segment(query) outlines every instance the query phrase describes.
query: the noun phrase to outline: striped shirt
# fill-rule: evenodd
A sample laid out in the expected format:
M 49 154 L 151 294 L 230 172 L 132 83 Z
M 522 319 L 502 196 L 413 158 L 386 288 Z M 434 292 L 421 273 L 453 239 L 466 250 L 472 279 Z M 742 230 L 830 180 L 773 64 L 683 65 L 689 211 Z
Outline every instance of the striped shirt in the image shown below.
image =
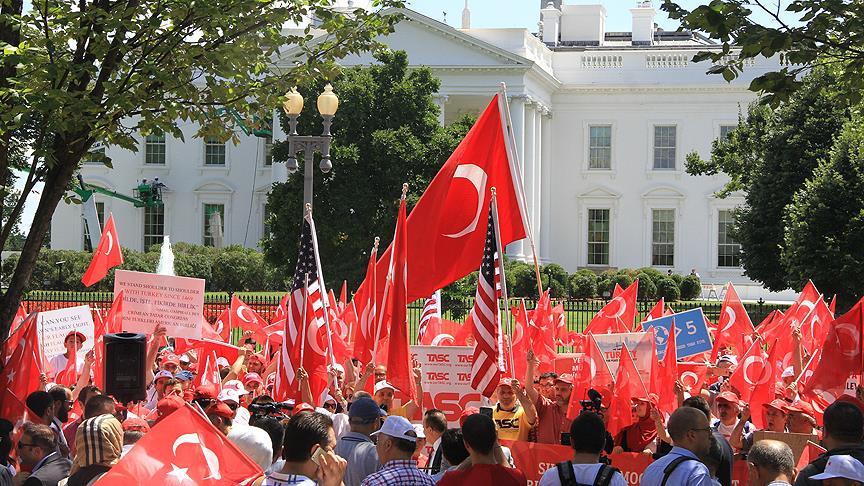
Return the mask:
M 434 486 L 435 483 L 430 475 L 424 473 L 419 470 L 413 460 L 392 460 L 386 463 L 383 468 L 379 471 L 366 477 L 360 485 L 364 486 Z

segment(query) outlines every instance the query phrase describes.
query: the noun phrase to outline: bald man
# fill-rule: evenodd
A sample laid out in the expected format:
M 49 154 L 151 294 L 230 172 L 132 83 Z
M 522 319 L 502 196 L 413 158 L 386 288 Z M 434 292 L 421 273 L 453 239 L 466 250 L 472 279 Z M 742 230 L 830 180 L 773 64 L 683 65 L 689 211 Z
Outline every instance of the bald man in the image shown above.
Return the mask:
M 708 469 L 699 458 L 706 456 L 711 445 L 712 430 L 708 419 L 705 414 L 694 408 L 682 407 L 673 412 L 667 424 L 668 433 L 675 445 L 670 452 L 650 465 L 644 472 L 641 484 L 645 486 L 660 486 L 661 484 L 695 486 L 710 486 L 714 484 Z
M 751 447 L 747 457 L 750 485 L 755 486 L 790 486 L 795 477 L 795 462 L 793 453 L 790 447 L 785 443 L 773 440 L 763 440 L 756 443 Z

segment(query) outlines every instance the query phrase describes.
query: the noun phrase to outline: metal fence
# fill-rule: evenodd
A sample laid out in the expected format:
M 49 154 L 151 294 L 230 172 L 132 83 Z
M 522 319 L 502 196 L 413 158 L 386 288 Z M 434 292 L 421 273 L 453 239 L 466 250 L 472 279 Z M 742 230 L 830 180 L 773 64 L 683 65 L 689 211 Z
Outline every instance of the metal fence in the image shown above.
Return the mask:
M 95 309 L 105 312 L 112 305 L 113 293 L 104 292 L 37 291 L 26 294 L 22 302 L 27 312 L 52 310 L 86 304 Z M 608 302 L 604 300 L 568 300 L 553 301 L 553 305 L 563 304 L 569 331 L 582 331 L 596 313 Z M 270 322 L 282 297 L 275 294 L 241 294 L 237 295 L 249 306 Z M 705 315 L 711 321 L 716 323 L 719 319 L 722 303 L 718 301 L 689 301 L 667 303 L 673 311 L 678 312 L 701 306 Z M 205 298 L 204 313 L 206 318 L 212 322 L 230 306 L 231 294 L 207 294 Z M 759 323 L 773 310 L 785 310 L 786 305 L 765 303 L 761 301 L 743 303 L 754 325 Z M 473 306 L 473 297 L 449 302 L 444 307 L 443 317 L 461 322 Z M 408 317 L 412 340 L 416 339 L 418 325 L 423 307 L 423 301 L 417 301 L 408 305 Z M 637 301 L 637 319 L 642 320 L 656 304 L 652 301 Z M 525 307 L 530 310 L 536 306 L 536 299 L 525 299 Z M 510 299 L 511 306 L 518 306 L 521 299 Z

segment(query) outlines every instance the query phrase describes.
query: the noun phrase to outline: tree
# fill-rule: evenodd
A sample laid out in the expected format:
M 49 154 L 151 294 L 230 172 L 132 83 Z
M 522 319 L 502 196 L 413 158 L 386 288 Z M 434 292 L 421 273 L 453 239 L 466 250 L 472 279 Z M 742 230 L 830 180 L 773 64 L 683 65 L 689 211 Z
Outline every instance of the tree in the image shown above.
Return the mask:
M 741 260 L 747 276 L 772 290 L 779 291 L 791 287 L 800 289 L 802 284 L 794 279 L 790 280 L 786 269 L 779 264 L 785 236 L 784 218 L 787 206 L 820 161 L 827 156 L 835 138 L 848 116 L 845 106 L 833 86 L 835 77 L 824 69 L 820 69 L 804 78 L 802 88 L 776 109 L 755 104 L 749 108 L 748 115 L 726 139 L 714 141 L 710 161 L 703 161 L 695 152 L 687 156 L 687 172 L 692 175 L 709 175 L 724 173 L 731 179 L 720 195 L 725 197 L 735 191 L 744 192 L 745 205 L 735 211 L 733 235 L 741 245 Z
M 269 113 L 289 86 L 318 77 L 333 77 L 335 60 L 351 53 L 380 48 L 378 36 L 391 32 L 398 17 L 358 9 L 350 13 L 330 9 L 330 0 L 210 0 L 203 2 L 166 2 L 158 0 L 88 1 L 34 0 L 29 11 L 23 12 L 23 0 L 6 0 L 0 3 L 0 184 L 7 188 L 12 168 L 28 171 L 16 211 L 38 181 L 45 182 L 35 216 L 7 291 L 0 302 L 0 337 L 6 336 L 22 292 L 30 278 L 57 203 L 64 197 L 74 173 L 95 141 L 136 151 L 138 134 L 162 132 L 183 138 L 177 122 L 199 124 L 199 136 L 232 137 L 235 124 L 228 113 L 219 116 L 218 107 L 251 116 Z M 0 248 L 8 238 L 9 221 L 16 221 L 15 211 L 1 220 L 7 223 L 0 234 Z M 316 20 L 304 30 L 289 30 L 311 16 Z M 378 7 L 402 6 L 401 0 L 379 0 Z M 329 34 L 321 40 L 313 34 L 313 30 Z M 26 152 L 24 161 L 14 156 Z
M 405 52 L 382 52 L 376 55 L 377 64 L 347 69 L 331 83 L 340 100 L 340 108 L 334 120 L 331 150 L 333 170 L 324 175 L 316 169 L 314 181 L 314 215 L 324 276 L 332 283 L 346 279 L 350 287 L 356 288 L 364 275 L 374 238 L 379 235 L 384 243 L 392 238 L 402 183 L 409 183 L 408 206 L 415 202 L 473 124 L 473 119 L 467 118 L 442 128 L 437 121 L 438 109 L 431 96 L 439 90 L 440 83 L 428 68 L 409 69 Z M 288 276 L 292 275 L 296 260 L 301 218 L 303 211 L 303 176 L 301 167 L 286 183 L 274 185 L 267 202 L 268 224 L 272 231 L 262 242 L 267 260 Z M 301 113 L 298 124 L 299 133 L 320 133 L 321 118 L 313 108 Z M 273 148 L 274 160 L 287 160 L 288 143 L 276 143 Z M 305 97 L 322 92 L 323 82 L 306 84 L 301 90 Z M 288 127 L 288 120 L 283 116 L 282 125 Z
M 840 80 L 846 87 L 842 94 L 854 104 L 861 100 L 861 90 L 864 86 L 864 23 L 861 16 L 861 1 L 855 0 L 713 0 L 690 11 L 681 7 L 673 0 L 664 0 L 662 7 L 670 17 L 681 21 L 681 28 L 703 32 L 710 38 L 722 43 L 722 49 L 701 52 L 695 56 L 694 61 L 711 60 L 714 64 L 707 72 L 722 75 L 728 82 L 738 76 L 744 68 L 744 61 L 760 56 L 769 58 L 779 54 L 782 68 L 757 77 L 751 82 L 750 89 L 765 94 L 763 101 L 775 105 L 788 99 L 792 93 L 803 87 L 800 76 L 818 66 L 836 66 Z M 769 20 L 763 24 L 759 22 L 765 18 Z
M 845 309 L 854 304 L 864 293 L 864 274 L 860 271 L 864 263 L 864 127 L 864 117 L 860 113 L 846 123 L 835 143 L 829 158 L 822 161 L 787 208 L 785 242 L 782 254 L 782 262 L 790 280 L 802 287 L 809 277 L 828 298 L 833 294 L 838 295 L 838 308 Z

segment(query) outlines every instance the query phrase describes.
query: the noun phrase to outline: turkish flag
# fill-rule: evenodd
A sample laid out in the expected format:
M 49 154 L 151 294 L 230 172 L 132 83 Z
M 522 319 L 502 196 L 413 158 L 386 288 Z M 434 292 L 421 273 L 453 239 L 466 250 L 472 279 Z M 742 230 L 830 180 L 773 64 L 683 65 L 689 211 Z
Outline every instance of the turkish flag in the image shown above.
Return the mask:
M 610 434 L 614 437 L 624 428 L 634 423 L 632 411 L 632 398 L 647 398 L 648 394 L 635 365 L 629 351 L 626 346 L 622 346 L 613 392 L 614 398 L 611 402 L 609 413 L 609 422 L 607 428 Z
M 29 393 L 41 388 L 41 383 L 39 377 L 42 370 L 42 359 L 36 322 L 37 313 L 32 313 L 21 325 L 17 334 L 18 342 L 0 376 L 0 418 L 5 418 L 14 424 L 23 417 L 26 409 L 24 402 Z
M 568 404 L 567 417 L 573 419 L 580 413 L 582 408 L 580 402 L 588 398 L 587 393 L 589 389 L 594 389 L 604 395 L 610 392 L 613 384 L 613 378 L 602 352 L 591 334 L 587 334 L 587 352 L 578 357 L 576 365 L 579 369 L 574 378 L 574 387 Z
M 500 94 L 495 96 L 417 202 L 407 220 L 407 254 L 412 260 L 407 264 L 411 269 L 407 284 L 407 302 L 423 298 L 476 270 L 483 255 L 492 187 L 496 188 L 500 243 L 502 247 L 526 237 L 525 223 L 527 219 L 520 178 L 521 170 L 516 161 L 508 158 L 505 142 L 504 117 L 505 100 Z M 378 274 L 387 275 L 393 245 L 378 260 Z M 383 282 L 379 282 L 378 294 L 383 295 Z
M 449 320 L 433 316 L 429 320 L 427 329 L 419 343 L 421 345 L 444 346 L 462 346 L 466 345 L 464 339 L 460 342 L 456 342 L 456 336 L 461 334 L 462 324 Z
M 507 365 L 510 376 L 521 380 L 525 377 L 527 370 L 527 355 L 528 351 L 531 347 L 530 342 L 530 330 L 528 320 L 528 312 L 525 306 L 524 299 L 521 299 L 519 308 L 511 308 L 513 328 L 512 345 L 513 361 L 513 370 L 509 369 L 510 365 L 509 352 L 508 346 L 505 346 L 505 364 Z
M 377 284 L 377 269 L 376 265 L 377 255 L 377 242 L 371 252 L 367 268 L 367 275 L 352 299 L 358 317 L 358 321 L 353 333 L 354 349 L 354 356 L 358 358 L 360 362 L 366 364 L 372 362 L 375 338 L 375 330 L 378 323 L 378 302 L 376 294 Z
M 638 278 L 626 289 L 607 303 L 592 319 L 588 326 L 584 329 L 583 333 L 601 334 L 612 333 L 627 333 L 633 325 L 636 314 L 636 301 L 638 294 Z
M 764 383 L 771 379 L 772 375 L 772 371 L 775 367 L 768 360 L 768 358 L 763 350 L 763 343 L 761 339 L 757 339 L 750 347 L 750 349 L 739 360 L 739 365 L 732 374 L 729 379 L 730 383 L 736 390 L 740 399 L 744 402 L 749 402 L 756 386 Z
M 830 308 L 823 299 L 818 299 L 813 309 L 801 324 L 801 332 L 802 344 L 810 355 L 820 346 L 824 343 L 827 333 L 829 324 L 833 321 L 834 315 Z
M 288 314 L 287 310 L 287 306 L 290 295 L 290 293 L 286 293 L 281 299 L 279 304 L 276 309 L 271 320 L 271 324 L 283 324 L 287 318 Z
M 847 380 L 849 376 L 862 374 L 862 351 L 864 319 L 864 299 L 858 301 L 847 313 L 836 318 L 828 327 L 828 332 L 823 345 L 821 359 L 815 368 L 804 389 L 804 394 L 818 396 L 829 403 L 833 401 L 844 393 Z
M 315 311 L 315 298 L 309 298 L 309 291 L 307 287 L 304 300 L 306 307 L 305 317 L 306 321 L 299 330 L 299 335 L 295 342 L 295 348 L 292 363 L 299 362 L 309 375 L 310 387 L 313 399 L 318 400 L 327 388 L 329 377 L 327 366 L 329 362 L 327 350 L 327 334 L 325 322 Z M 314 406 L 320 406 L 320 403 L 315 403 Z
M 344 311 L 347 306 L 347 280 L 343 280 L 338 303 L 338 306 L 340 313 Z
M 769 352 L 772 356 L 771 363 L 773 363 L 779 376 L 787 367 L 792 366 L 793 362 L 792 362 L 794 351 L 794 340 L 791 333 L 787 333 L 775 339 L 769 348 Z
M 776 367 L 771 364 L 775 361 L 777 346 L 775 345 L 770 352 L 764 365 L 759 379 L 752 389 L 752 393 L 747 401 L 749 402 L 751 411 L 751 420 L 758 429 L 765 429 L 765 419 L 762 406 L 774 400 L 775 396 L 775 391 L 779 374 Z M 744 372 L 746 378 L 748 370 L 745 368 Z M 755 367 L 755 364 L 750 367 Z
M 393 244 L 390 248 L 395 248 L 391 260 L 387 279 L 391 282 L 387 304 L 390 316 L 389 349 L 387 360 L 388 381 L 404 394 L 409 399 L 415 399 L 416 393 L 412 364 L 408 328 L 407 308 L 408 302 L 407 286 L 408 278 L 409 247 L 408 228 L 406 222 L 406 211 L 404 195 L 400 204 Z
M 217 390 L 222 391 L 221 380 L 218 368 L 216 364 L 217 357 L 215 352 L 204 353 L 203 350 L 199 353 L 199 357 L 204 357 L 197 374 L 192 382 L 196 388 L 205 385 L 212 385 L 216 386 Z
M 254 338 L 258 343 L 263 345 L 267 340 L 267 335 L 264 329 L 268 325 L 265 319 L 252 309 L 235 294 L 232 297 L 229 316 L 229 323 L 232 328 L 238 326 L 245 330 L 253 332 Z
M 788 321 L 789 327 L 800 327 L 802 323 L 807 316 L 814 308 L 817 302 L 823 300 L 822 297 L 810 279 L 807 283 L 799 295 L 793 312 L 785 312 Z
M 552 320 L 554 324 L 556 340 L 560 345 L 568 345 L 570 341 L 566 317 L 566 313 L 562 304 L 559 304 L 552 308 Z
M 660 411 L 667 414 L 671 414 L 674 410 L 678 408 L 677 397 L 674 391 L 675 384 L 679 377 L 677 360 L 676 329 L 673 321 L 669 336 L 669 341 L 667 346 L 667 350 L 662 361 L 656 361 L 656 344 L 655 347 L 655 358 L 654 362 L 656 365 L 651 374 L 650 391 L 658 396 L 658 402 L 657 406 Z
M 190 350 L 200 348 L 205 355 L 213 351 L 219 357 L 225 357 L 230 363 L 234 363 L 237 359 L 239 355 L 239 347 L 217 340 L 205 339 L 199 340 L 175 338 L 175 353 L 182 354 Z
M 778 310 L 772 310 L 756 327 L 756 329 L 760 334 L 764 332 L 765 329 L 770 329 L 775 322 L 784 319 L 784 313 Z
M 832 298 L 832 299 L 829 305 L 829 309 L 832 315 L 836 314 L 836 309 L 837 295 L 835 294 Z
M 103 476 L 95 484 L 101 486 L 126 486 L 132 484 L 154 484 L 171 485 L 192 484 L 203 485 L 250 484 L 264 473 L 255 463 L 213 426 L 207 418 L 187 404 L 182 408 L 177 410 L 156 425 L 143 437 Z
M 113 215 L 109 215 L 99 243 L 91 261 L 81 280 L 86 287 L 89 287 L 103 279 L 111 268 L 122 265 L 124 261 L 122 253 L 119 239 L 113 218 Z
M 683 361 L 677 363 L 678 375 L 678 380 L 682 383 L 684 390 L 689 392 L 692 396 L 699 394 L 704 384 L 708 367 L 706 363 L 702 362 L 689 362 Z
M 660 318 L 664 316 L 665 302 L 663 296 L 660 299 L 640 323 L 635 325 L 632 332 L 641 332 L 644 328 L 642 325 L 642 323 L 652 320 Z
M 26 320 L 27 316 L 22 303 L 18 309 L 10 327 L 11 331 L 9 335 L 0 347 L 0 364 L 5 365 L 6 359 L 11 356 L 15 349 L 20 338 L 19 332 L 22 330 L 21 324 Z
M 231 334 L 231 321 L 230 317 L 231 313 L 231 308 L 229 307 L 224 310 L 218 317 L 212 327 L 213 329 L 220 337 L 219 339 L 225 342 L 230 342 Z M 277 308 L 277 314 L 279 309 Z
M 745 339 L 750 338 L 754 331 L 752 322 L 732 283 L 729 281 L 721 310 L 711 356 L 711 362 L 715 362 L 720 349 L 731 344 L 736 350 L 736 355 L 740 356 L 747 349 Z
M 555 344 L 556 330 L 551 311 L 551 305 L 549 295 L 549 290 L 546 290 L 538 301 L 535 309 L 529 313 L 529 329 L 531 329 L 530 339 L 532 347 L 538 359 L 542 362 L 549 363 L 553 363 L 557 356 L 557 349 Z

